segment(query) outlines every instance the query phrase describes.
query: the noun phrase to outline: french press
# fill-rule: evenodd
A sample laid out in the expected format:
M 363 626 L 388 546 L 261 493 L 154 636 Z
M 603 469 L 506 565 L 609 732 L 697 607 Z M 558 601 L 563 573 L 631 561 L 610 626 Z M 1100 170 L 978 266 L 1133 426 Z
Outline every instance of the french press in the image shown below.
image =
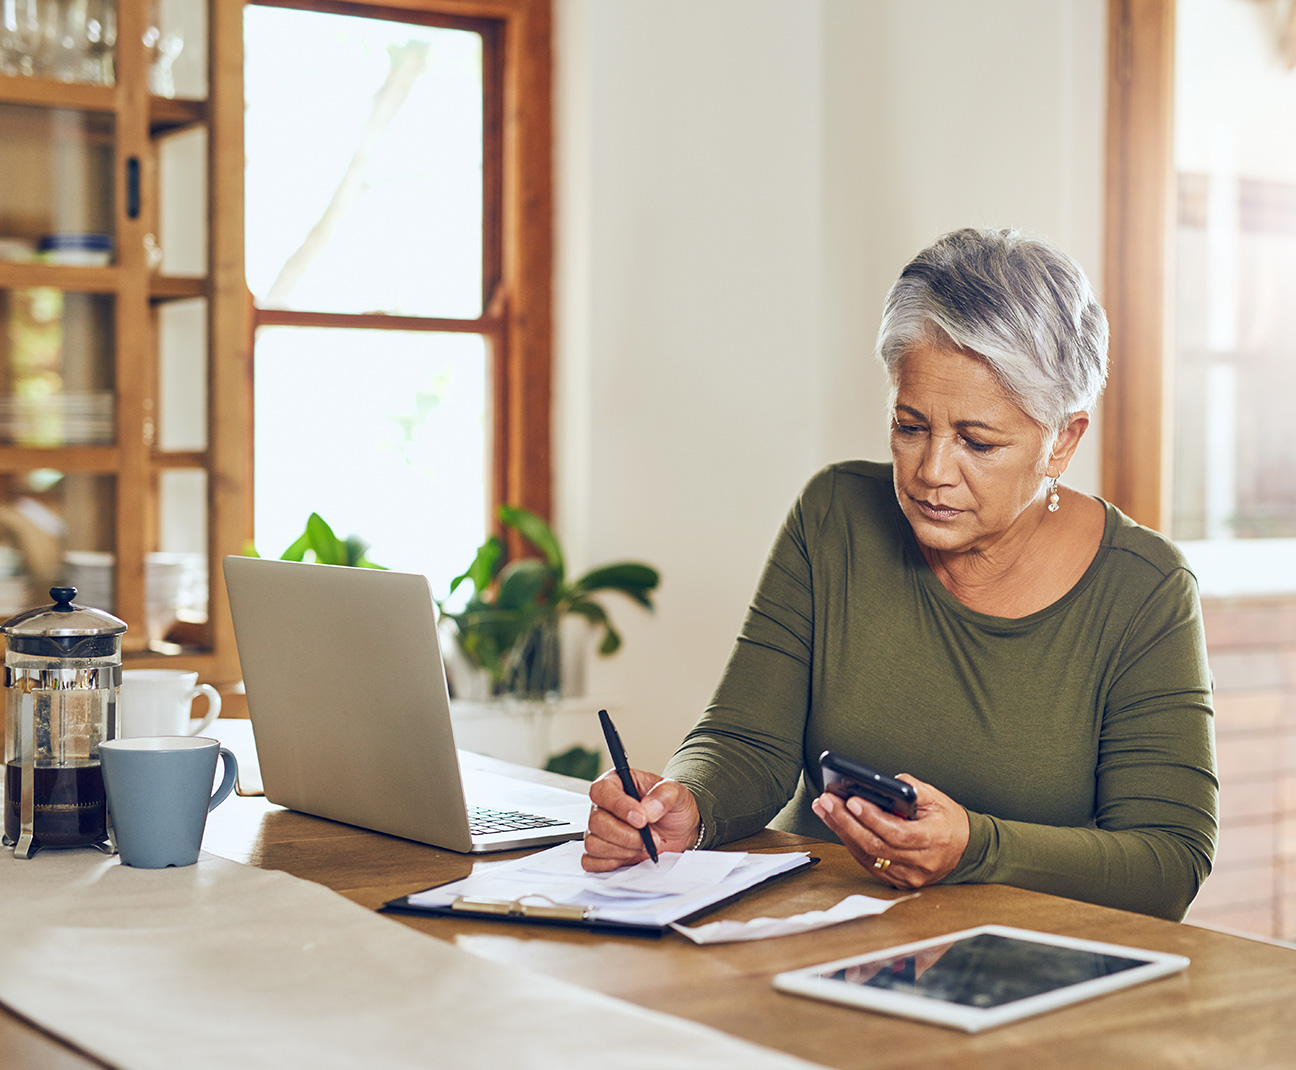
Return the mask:
M 4 844 L 13 846 L 15 857 L 28 859 L 41 847 L 95 846 L 109 853 L 106 800 L 98 749 L 101 742 L 117 736 L 123 621 L 101 610 L 72 604 L 77 592 L 74 587 L 56 587 L 49 590 L 55 604 L 23 612 L 0 625 L 7 642 L 4 677 L 6 722 Z

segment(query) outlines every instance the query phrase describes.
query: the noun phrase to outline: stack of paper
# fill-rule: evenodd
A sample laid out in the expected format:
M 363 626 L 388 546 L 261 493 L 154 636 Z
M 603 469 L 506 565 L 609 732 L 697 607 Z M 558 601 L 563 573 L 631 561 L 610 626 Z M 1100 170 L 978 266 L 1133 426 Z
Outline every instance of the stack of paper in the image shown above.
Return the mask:
M 802 852 L 769 854 L 711 851 L 661 854 L 658 863 L 647 860 L 635 866 L 603 874 L 588 874 L 579 865 L 584 844 L 576 840 L 516 860 L 480 865 L 470 877 L 408 896 L 405 905 L 409 908 L 435 911 L 454 907 L 457 902 L 533 905 L 553 904 L 581 908 L 584 921 L 648 927 L 664 927 L 739 894 L 771 878 L 810 864 L 809 856 Z

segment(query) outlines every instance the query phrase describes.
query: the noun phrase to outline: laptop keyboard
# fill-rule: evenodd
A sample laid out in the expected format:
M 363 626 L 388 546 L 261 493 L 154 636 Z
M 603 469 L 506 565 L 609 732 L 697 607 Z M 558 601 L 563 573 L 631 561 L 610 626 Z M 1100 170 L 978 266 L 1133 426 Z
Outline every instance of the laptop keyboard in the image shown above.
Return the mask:
M 467 809 L 471 835 L 478 835 L 530 829 L 567 824 L 562 820 L 524 812 L 496 810 L 477 806 L 469 806 Z

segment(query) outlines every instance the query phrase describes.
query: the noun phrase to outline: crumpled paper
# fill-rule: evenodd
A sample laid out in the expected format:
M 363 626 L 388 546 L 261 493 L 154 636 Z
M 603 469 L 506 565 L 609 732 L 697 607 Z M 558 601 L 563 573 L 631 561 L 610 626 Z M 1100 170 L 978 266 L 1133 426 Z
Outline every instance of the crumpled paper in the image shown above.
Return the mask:
M 691 927 L 672 923 L 671 928 L 698 944 L 708 944 L 756 940 L 806 932 L 862 917 L 881 914 L 897 903 L 916 897 L 918 893 L 892 900 L 882 899 L 859 894 L 849 896 L 831 908 L 778 918 L 761 917 L 745 921 L 724 920 Z

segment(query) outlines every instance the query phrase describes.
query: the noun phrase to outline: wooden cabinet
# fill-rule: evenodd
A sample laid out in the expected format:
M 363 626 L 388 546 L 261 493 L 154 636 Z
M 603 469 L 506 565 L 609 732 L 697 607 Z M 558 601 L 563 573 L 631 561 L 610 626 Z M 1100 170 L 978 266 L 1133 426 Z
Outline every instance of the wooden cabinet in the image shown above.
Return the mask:
M 241 5 L 195 0 L 192 9 L 200 30 L 186 46 L 200 51 L 202 93 L 164 97 L 150 93 L 148 35 L 152 7 L 147 0 L 118 0 L 113 85 L 64 82 L 38 74 L 0 75 L 0 617 L 46 602 L 50 584 L 72 582 L 83 591 L 78 600 L 111 610 L 129 623 L 124 645 L 130 664 L 162 663 L 195 669 L 216 682 L 238 679 L 238 669 L 220 575 L 221 557 L 241 551 L 249 535 L 250 447 L 249 318 L 242 264 Z M 74 235 L 107 235 L 111 252 L 76 247 Z

